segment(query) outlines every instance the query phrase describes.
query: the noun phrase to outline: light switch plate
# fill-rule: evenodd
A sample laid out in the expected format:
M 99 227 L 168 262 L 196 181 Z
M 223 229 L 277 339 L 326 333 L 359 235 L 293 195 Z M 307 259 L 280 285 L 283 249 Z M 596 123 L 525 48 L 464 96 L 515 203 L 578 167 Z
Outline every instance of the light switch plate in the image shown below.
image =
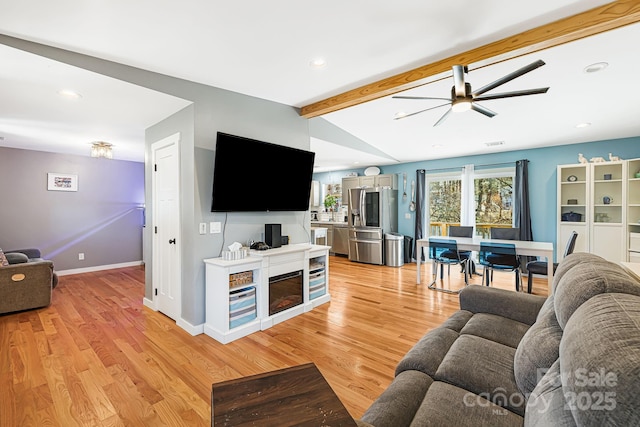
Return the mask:
M 202 234 L 206 234 L 206 223 L 200 223 L 199 226 L 199 234 L 204 235 Z
M 210 233 L 212 234 L 217 233 L 221 233 L 221 222 L 210 222 Z
M 411 219 L 411 214 L 409 213 L 405 213 L 405 219 Z

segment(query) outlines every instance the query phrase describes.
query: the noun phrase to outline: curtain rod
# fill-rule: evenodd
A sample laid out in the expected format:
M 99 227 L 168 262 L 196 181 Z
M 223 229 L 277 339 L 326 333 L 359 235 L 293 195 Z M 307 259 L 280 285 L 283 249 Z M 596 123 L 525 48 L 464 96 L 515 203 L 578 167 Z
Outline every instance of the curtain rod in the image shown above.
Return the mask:
M 517 160 L 519 161 L 503 162 L 498 163 L 486 164 L 474 165 L 474 168 L 481 168 L 486 167 L 501 166 L 512 165 L 522 160 Z M 444 168 L 434 169 L 418 169 L 426 172 L 442 172 L 459 170 L 464 169 L 464 166 L 459 166 L 457 167 Z

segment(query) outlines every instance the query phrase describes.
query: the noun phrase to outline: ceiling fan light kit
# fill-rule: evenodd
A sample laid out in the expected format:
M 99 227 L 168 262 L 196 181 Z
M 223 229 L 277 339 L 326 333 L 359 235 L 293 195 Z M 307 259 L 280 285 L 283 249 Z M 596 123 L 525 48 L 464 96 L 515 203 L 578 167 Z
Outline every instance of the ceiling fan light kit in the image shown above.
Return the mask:
M 451 111 L 456 113 L 471 110 L 478 112 L 490 118 L 494 117 L 497 113 L 477 103 L 479 101 L 485 101 L 513 97 L 546 93 L 549 87 L 490 94 L 485 95 L 485 93 L 538 68 L 545 65 L 544 61 L 538 60 L 484 86 L 477 90 L 473 91 L 470 84 L 465 81 L 465 76 L 468 71 L 467 66 L 458 65 L 454 65 L 452 69 L 454 84 L 451 90 L 451 98 L 445 98 L 426 97 L 406 96 L 393 96 L 393 98 L 401 99 L 424 100 L 442 100 L 447 101 L 447 103 L 421 110 L 416 112 L 395 117 L 396 120 L 412 116 L 424 112 L 444 106 L 449 105 L 449 108 L 434 125 L 434 127 L 442 123 L 448 116 Z

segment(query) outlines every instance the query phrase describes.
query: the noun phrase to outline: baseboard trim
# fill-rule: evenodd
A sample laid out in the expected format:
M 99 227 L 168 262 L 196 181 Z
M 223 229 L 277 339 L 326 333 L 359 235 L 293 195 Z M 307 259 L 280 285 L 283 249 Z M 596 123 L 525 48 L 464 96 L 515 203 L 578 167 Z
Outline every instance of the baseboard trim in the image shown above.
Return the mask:
M 143 297 L 143 305 L 148 308 L 154 311 L 157 311 L 157 308 L 154 301 L 149 299 L 145 297 L 144 299 Z
M 194 325 L 193 325 L 181 318 L 176 322 L 177 325 L 186 331 L 193 336 L 195 336 L 204 333 L 204 324 Z
M 135 262 L 120 263 L 118 264 L 104 265 L 88 267 L 74 269 L 64 270 L 56 270 L 56 274 L 59 276 L 63 276 L 84 273 L 106 270 L 137 266 L 143 265 L 145 263 L 142 261 L 133 261 Z

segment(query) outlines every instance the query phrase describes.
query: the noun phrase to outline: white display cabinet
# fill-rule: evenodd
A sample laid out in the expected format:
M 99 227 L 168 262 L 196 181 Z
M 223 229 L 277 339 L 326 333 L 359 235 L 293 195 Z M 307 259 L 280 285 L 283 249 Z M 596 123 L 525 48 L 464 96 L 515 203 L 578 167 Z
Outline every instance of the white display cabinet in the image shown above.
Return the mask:
M 614 262 L 626 261 L 628 257 L 628 246 L 620 242 L 630 242 L 627 232 L 627 216 L 633 213 L 640 216 L 640 199 L 637 204 L 638 208 L 637 212 L 631 210 L 632 202 L 631 195 L 628 191 L 628 185 L 631 181 L 628 171 L 628 160 L 594 163 L 562 165 L 557 166 L 558 185 L 557 190 L 557 214 L 558 218 L 557 233 L 557 259 L 561 260 L 565 248 L 572 231 L 579 233 L 574 252 L 592 252 Z
M 640 159 L 632 159 L 627 161 L 627 206 L 628 254 L 628 261 L 633 262 L 640 263 Z
M 557 230 L 557 256 L 558 262 L 562 259 L 567 242 L 574 230 L 579 234 L 576 241 L 575 252 L 588 252 L 589 245 L 590 197 L 589 187 L 590 177 L 590 169 L 588 164 L 577 164 L 575 165 L 559 165 L 557 169 L 558 182 L 557 193 L 557 219 L 558 223 Z

